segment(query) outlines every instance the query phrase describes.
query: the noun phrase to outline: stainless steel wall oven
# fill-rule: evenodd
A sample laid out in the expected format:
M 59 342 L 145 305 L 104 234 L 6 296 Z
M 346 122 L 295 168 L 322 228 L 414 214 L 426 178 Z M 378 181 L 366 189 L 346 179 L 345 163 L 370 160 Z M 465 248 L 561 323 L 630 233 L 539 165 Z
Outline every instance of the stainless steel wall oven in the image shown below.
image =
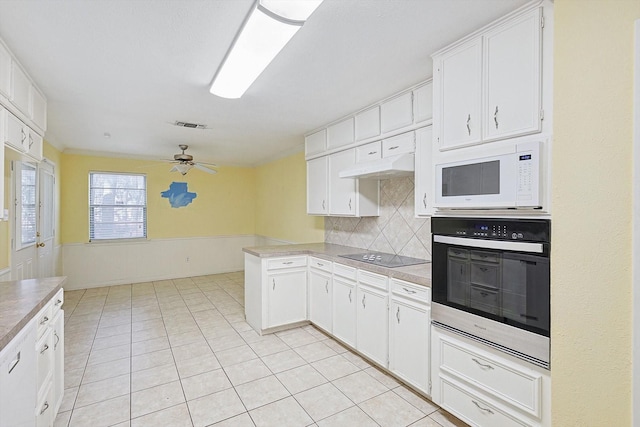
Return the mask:
M 471 337 L 548 369 L 550 364 L 550 221 L 539 219 L 497 219 L 446 217 L 433 217 L 432 222 L 433 247 L 432 260 L 432 318 L 435 325 Z

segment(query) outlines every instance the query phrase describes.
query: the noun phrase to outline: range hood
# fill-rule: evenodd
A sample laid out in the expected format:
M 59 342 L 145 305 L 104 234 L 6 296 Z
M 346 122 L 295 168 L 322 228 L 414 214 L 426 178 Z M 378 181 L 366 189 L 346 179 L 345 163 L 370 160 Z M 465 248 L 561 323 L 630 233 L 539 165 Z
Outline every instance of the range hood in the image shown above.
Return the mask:
M 413 175 L 415 168 L 415 160 L 413 152 L 398 155 L 361 163 L 351 166 L 339 172 L 339 178 L 384 179 L 392 177 Z

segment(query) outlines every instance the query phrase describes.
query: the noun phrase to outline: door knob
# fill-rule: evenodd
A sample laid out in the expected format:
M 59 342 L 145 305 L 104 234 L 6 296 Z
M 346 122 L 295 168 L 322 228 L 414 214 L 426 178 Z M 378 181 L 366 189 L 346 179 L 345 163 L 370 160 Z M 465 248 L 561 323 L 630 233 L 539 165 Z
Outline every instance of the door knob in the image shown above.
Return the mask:
M 40 247 L 45 247 L 45 243 L 43 242 L 41 243 L 39 243 L 35 246 Z

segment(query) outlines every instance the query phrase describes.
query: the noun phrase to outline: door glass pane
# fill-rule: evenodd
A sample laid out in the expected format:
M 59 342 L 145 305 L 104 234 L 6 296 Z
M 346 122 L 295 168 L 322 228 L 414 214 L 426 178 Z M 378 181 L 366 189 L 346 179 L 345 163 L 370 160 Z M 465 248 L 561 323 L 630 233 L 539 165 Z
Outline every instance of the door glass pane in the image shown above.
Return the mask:
M 36 171 L 35 167 L 26 163 L 22 163 L 21 172 L 21 194 L 20 198 L 21 208 L 21 225 L 20 229 L 21 242 L 23 246 L 30 244 L 35 243 L 36 239 L 36 230 L 37 226 L 36 221 Z
M 43 240 L 53 238 L 54 234 L 54 177 L 49 171 L 41 171 L 41 182 L 42 184 L 40 197 L 41 203 L 41 235 Z

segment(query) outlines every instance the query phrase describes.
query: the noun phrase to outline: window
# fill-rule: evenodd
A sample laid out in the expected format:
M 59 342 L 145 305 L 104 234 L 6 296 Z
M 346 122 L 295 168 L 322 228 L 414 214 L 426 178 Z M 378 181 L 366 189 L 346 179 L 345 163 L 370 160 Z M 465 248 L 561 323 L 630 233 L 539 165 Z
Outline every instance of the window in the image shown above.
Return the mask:
M 90 217 L 90 240 L 146 238 L 146 175 L 130 174 L 91 172 L 90 177 L 89 213 Z
M 37 226 L 36 217 L 36 169 L 34 165 L 22 162 L 19 164 L 20 192 L 20 205 L 18 206 L 20 221 L 20 243 L 19 247 L 23 247 L 36 243 L 36 231 Z

